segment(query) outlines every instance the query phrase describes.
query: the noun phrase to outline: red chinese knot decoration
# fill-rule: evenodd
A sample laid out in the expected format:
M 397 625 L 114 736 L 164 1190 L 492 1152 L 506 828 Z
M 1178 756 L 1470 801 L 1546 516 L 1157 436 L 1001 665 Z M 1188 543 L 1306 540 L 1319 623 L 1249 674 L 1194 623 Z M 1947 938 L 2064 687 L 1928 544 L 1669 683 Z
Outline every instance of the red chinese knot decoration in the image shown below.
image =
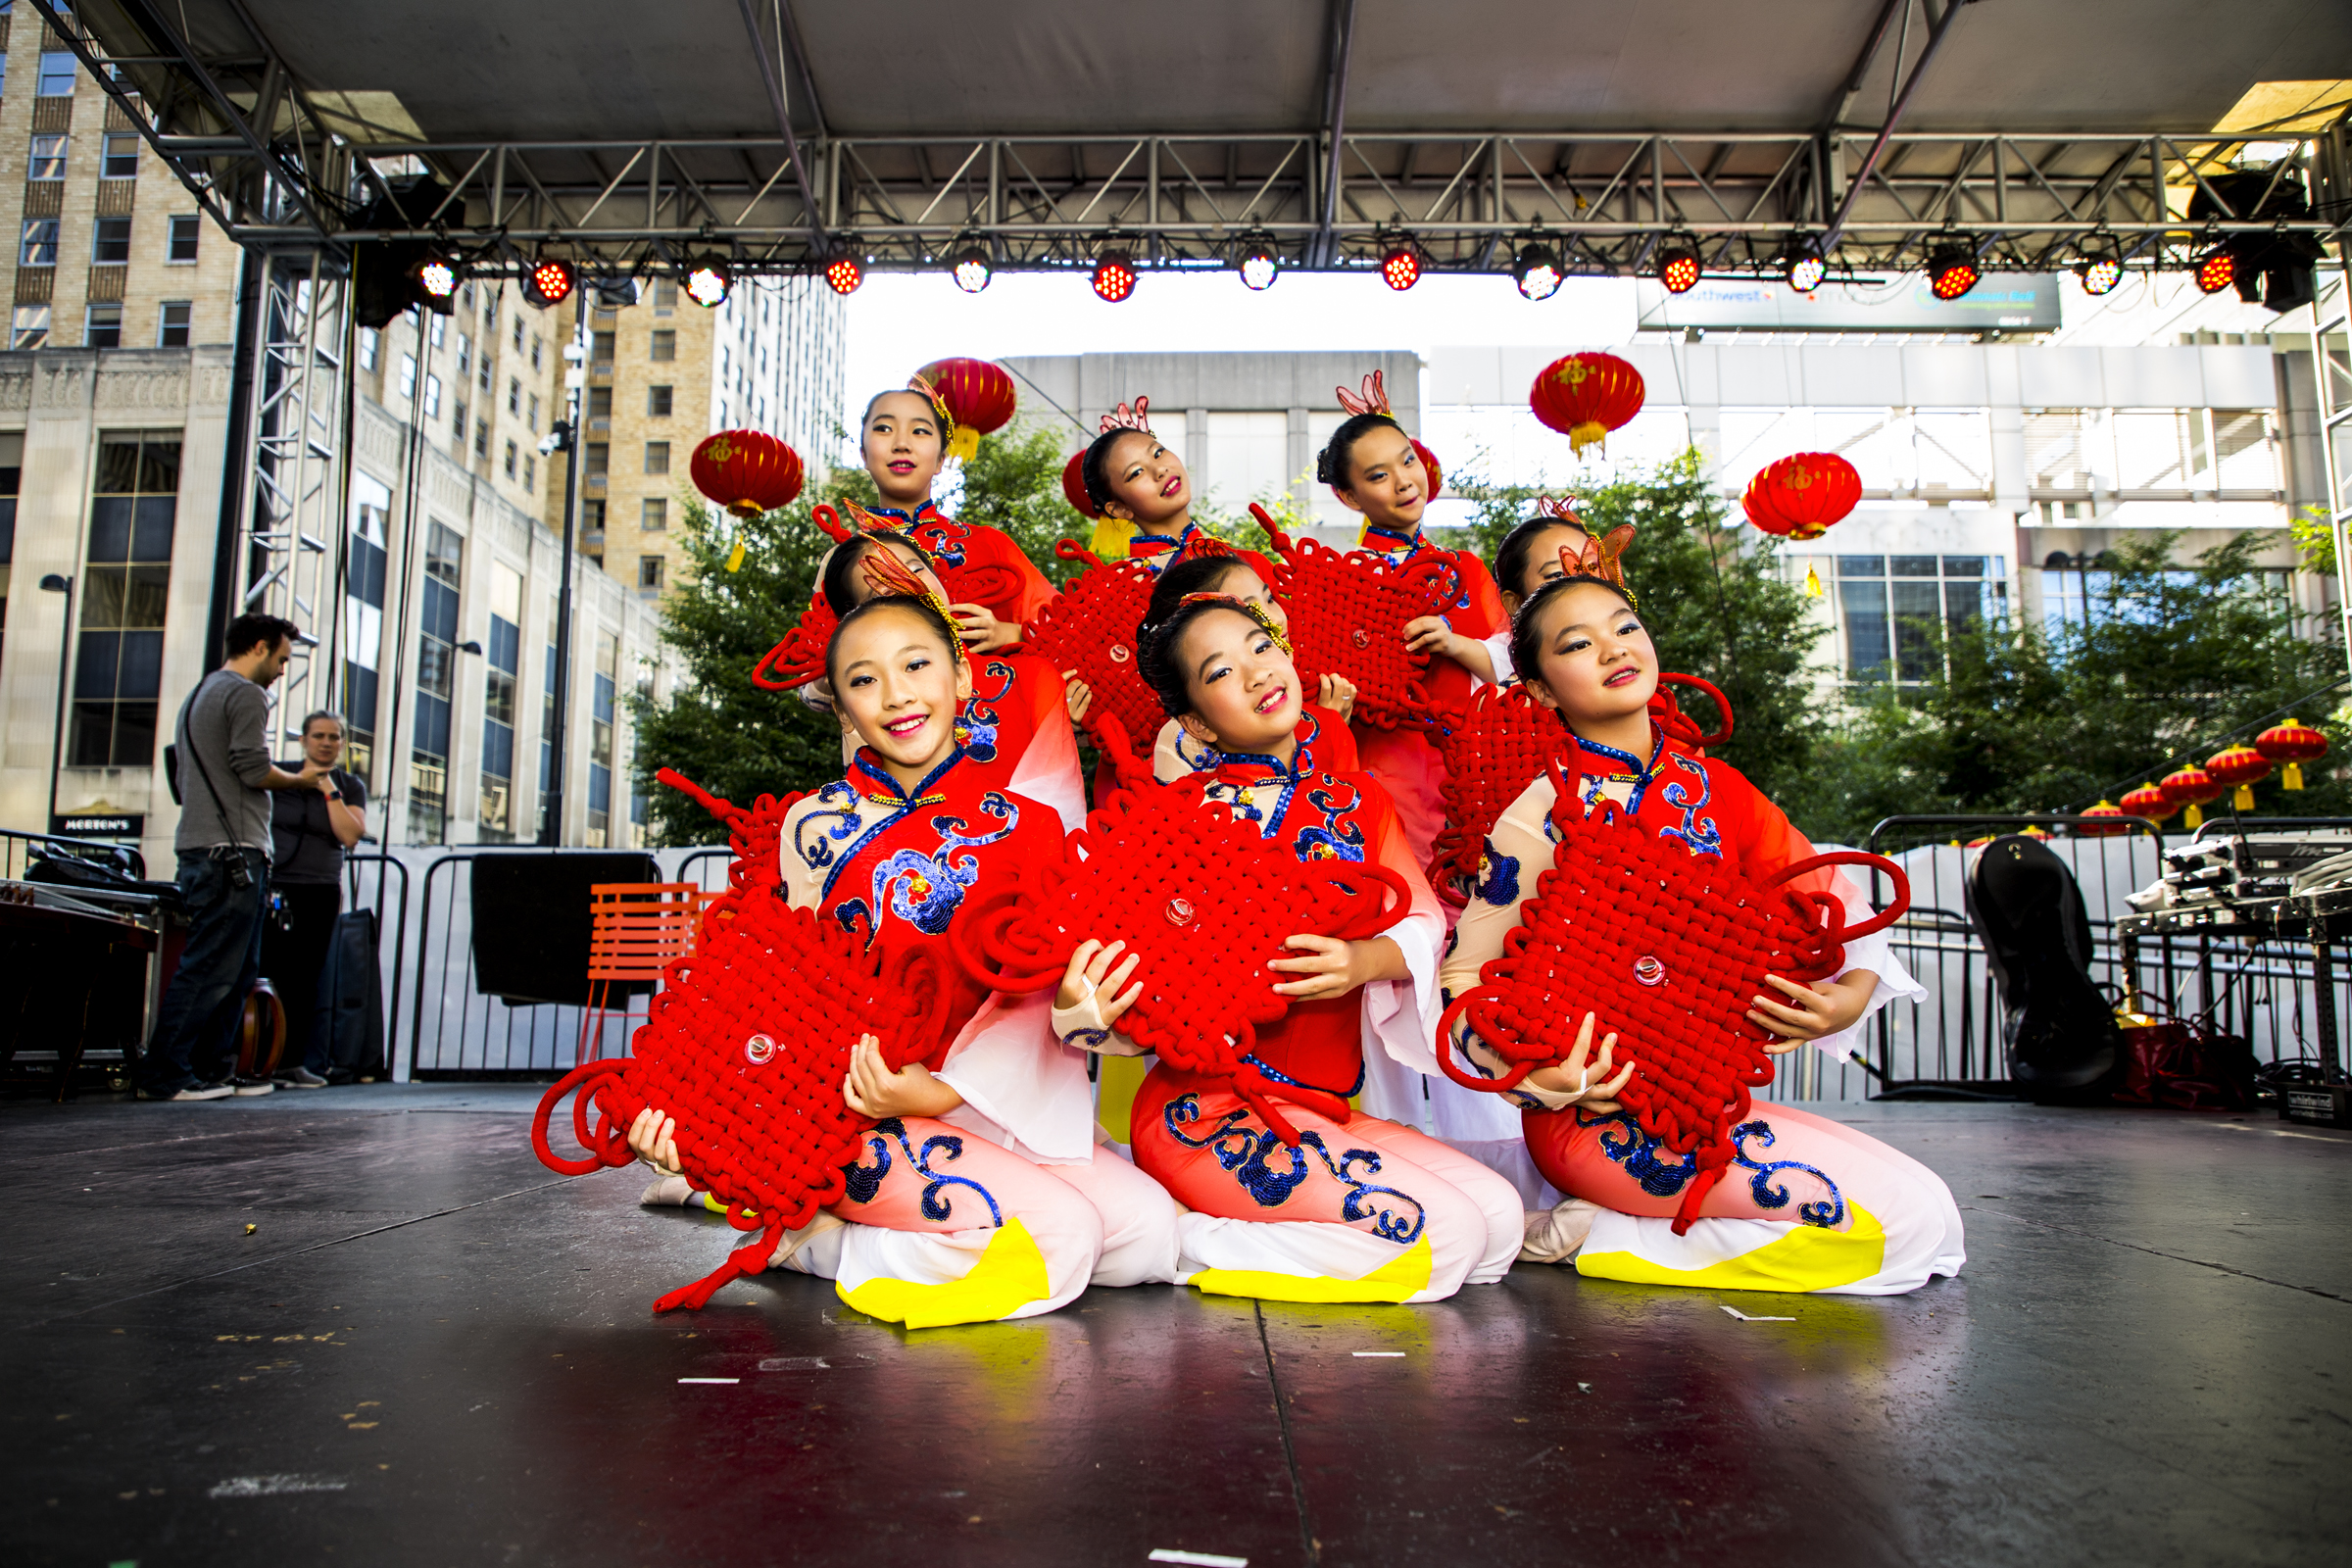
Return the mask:
M 1295 665 L 1303 691 L 1315 691 L 1324 673 L 1342 674 L 1356 686 L 1355 719 L 1386 729 L 1427 726 L 1432 703 L 1423 681 L 1429 655 L 1408 650 L 1402 628 L 1416 617 L 1443 614 L 1461 593 L 1459 571 L 1448 553 L 1429 553 L 1403 563 L 1367 551 L 1341 552 L 1310 538 L 1291 539 L 1262 507 L 1252 503 L 1250 511 L 1274 546 L 1272 593 L 1286 611 Z
M 1847 460 L 1834 453 L 1798 453 L 1777 460 L 1753 476 L 1741 498 L 1748 518 L 1760 531 L 1803 542 L 1821 537 L 1828 529 L 1850 514 L 1861 497 L 1861 477 Z
M 1093 690 L 1093 701 L 1082 724 L 1105 751 L 1125 757 L 1130 767 L 1139 763 L 1148 777 L 1154 744 L 1164 716 L 1159 702 L 1140 676 L 1135 639 L 1156 578 L 1149 566 L 1140 561 L 1105 563 L 1073 541 L 1063 540 L 1055 548 L 1062 559 L 1084 561 L 1088 567 L 1041 609 L 1025 628 L 1024 641 L 1031 652 L 1051 662 L 1055 671 L 1073 672 Z
M 1859 852 L 1834 852 L 1794 863 L 1759 884 L 1726 858 L 1699 858 L 1658 838 L 1604 800 L 1589 814 L 1557 760 L 1546 769 L 1559 795 L 1549 817 L 1558 852 L 1521 910 L 1524 925 L 1440 1022 L 1438 1046 L 1445 1072 L 1468 1088 L 1499 1092 L 1568 1054 L 1585 1013 L 1596 1014 L 1595 1036 L 1617 1035 L 1615 1060 L 1640 1064 L 1619 1098 L 1643 1130 L 1675 1153 L 1696 1156 L 1696 1176 L 1685 1190 L 1673 1229 L 1684 1234 L 1736 1153 L 1730 1132 L 1749 1113 L 1752 1088 L 1771 1081 L 1770 1035 L 1744 1017 L 1768 973 L 1810 982 L 1834 974 L 1843 961 L 1844 942 L 1886 928 L 1908 907 L 1909 884 L 1899 865 Z M 1844 927 L 1844 906 L 1830 893 L 1788 888 L 1789 880 L 1839 862 L 1872 866 L 1894 884 L 1890 906 L 1858 926 Z M 1501 1078 L 1482 1078 L 1455 1060 L 1459 1024 L 1509 1065 Z
M 1536 378 L 1530 393 L 1530 408 L 1546 426 L 1569 436 L 1576 455 L 1631 420 L 1642 409 L 1646 391 L 1641 374 L 1631 364 L 1611 354 L 1591 352 L 1568 355 L 1552 363 Z
M 917 373 L 947 407 L 956 426 L 949 440 L 948 455 L 956 459 L 968 459 L 976 453 L 979 437 L 1005 427 L 1016 411 L 1016 393 L 1011 375 L 1002 367 L 990 361 L 967 358 L 950 358 L 928 364 Z

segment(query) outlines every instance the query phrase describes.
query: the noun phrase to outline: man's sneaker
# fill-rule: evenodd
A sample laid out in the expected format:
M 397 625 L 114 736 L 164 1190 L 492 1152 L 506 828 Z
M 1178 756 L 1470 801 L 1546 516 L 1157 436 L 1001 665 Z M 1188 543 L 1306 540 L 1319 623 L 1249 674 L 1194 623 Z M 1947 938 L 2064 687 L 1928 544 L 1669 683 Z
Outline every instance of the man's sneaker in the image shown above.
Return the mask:
M 276 1085 L 271 1079 L 240 1075 L 231 1079 L 232 1092 L 236 1097 L 245 1098 L 265 1096 L 274 1092 Z
M 292 1069 L 279 1072 L 273 1081 L 280 1087 L 291 1089 L 318 1089 L 327 1087 L 327 1079 L 312 1072 L 305 1066 L 298 1065 Z
M 138 1100 L 154 1102 L 195 1102 L 215 1100 L 231 1096 L 234 1091 L 229 1084 L 197 1082 L 169 1093 L 143 1086 L 138 1092 Z

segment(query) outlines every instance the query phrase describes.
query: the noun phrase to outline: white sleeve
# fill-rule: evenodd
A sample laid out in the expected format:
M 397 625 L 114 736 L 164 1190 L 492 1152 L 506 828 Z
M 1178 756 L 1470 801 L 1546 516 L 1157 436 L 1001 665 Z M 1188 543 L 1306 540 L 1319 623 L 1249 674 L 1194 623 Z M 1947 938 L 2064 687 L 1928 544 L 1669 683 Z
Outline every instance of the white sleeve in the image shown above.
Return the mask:
M 962 1096 L 965 1104 L 944 1118 L 1041 1163 L 1086 1163 L 1093 1157 L 1095 1116 L 1085 1053 L 1059 1044 L 1050 1029 L 1052 994 L 1043 992 L 1017 998 L 994 994 L 959 1033 L 936 1076 Z
M 1483 645 L 1487 650 L 1494 670 L 1494 685 L 1508 684 L 1515 676 L 1515 667 L 1510 651 L 1511 635 L 1507 628 L 1484 640 Z M 1473 672 L 1473 690 L 1481 683 Z
M 1082 827 L 1086 815 L 1085 793 L 1077 747 L 1064 711 L 1057 708 L 1050 721 L 1038 727 L 1017 762 L 1008 789 L 1054 808 L 1064 832 Z
M 1839 978 L 1855 970 L 1867 970 L 1876 976 L 1879 984 L 1863 1015 L 1846 1029 L 1814 1041 L 1816 1048 L 1837 1060 L 1850 1060 L 1861 1044 L 1872 1013 L 1896 999 L 1924 999 L 1929 994 L 1895 957 L 1888 930 L 1845 942 L 1844 961 L 1832 978 Z M 1858 925 L 1876 914 L 1858 885 L 1840 870 L 1835 873 L 1836 888 L 1845 907 L 1847 925 Z

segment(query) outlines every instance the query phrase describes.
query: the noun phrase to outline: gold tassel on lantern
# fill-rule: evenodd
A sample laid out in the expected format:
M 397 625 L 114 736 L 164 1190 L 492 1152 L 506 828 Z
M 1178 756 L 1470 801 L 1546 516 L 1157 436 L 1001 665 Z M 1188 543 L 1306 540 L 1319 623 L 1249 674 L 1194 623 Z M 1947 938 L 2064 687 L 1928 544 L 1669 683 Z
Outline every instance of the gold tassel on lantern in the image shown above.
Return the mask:
M 730 572 L 739 571 L 746 558 L 747 544 L 739 526 L 735 538 L 725 564 L 725 569 Z
M 967 461 L 976 455 L 981 433 L 975 426 L 957 423 L 954 426 L 946 448 L 948 461 Z
M 1826 591 L 1816 566 L 1809 564 L 1803 586 L 1803 592 L 1807 597 L 1817 599 L 1825 597 Z
M 2241 784 L 2236 786 L 2233 802 L 2234 808 L 2240 812 L 2252 810 L 2256 804 L 2251 784 Z
M 2290 761 L 2285 763 L 2281 771 L 2281 787 L 2289 791 L 2302 791 L 2305 787 L 2302 771 L 2299 762 Z
M 2186 807 L 2183 822 L 2184 827 L 2192 833 L 2202 825 L 2203 814 L 2199 806 L 2192 803 Z

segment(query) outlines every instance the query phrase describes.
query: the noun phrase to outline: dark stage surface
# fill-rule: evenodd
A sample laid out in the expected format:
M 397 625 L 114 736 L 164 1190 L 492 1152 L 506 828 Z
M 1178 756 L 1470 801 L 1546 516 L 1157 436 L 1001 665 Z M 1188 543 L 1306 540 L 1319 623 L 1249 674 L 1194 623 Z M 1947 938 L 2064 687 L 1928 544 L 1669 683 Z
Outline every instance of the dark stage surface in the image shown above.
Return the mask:
M 1275 1564 L 1644 1563 L 2306 1563 L 2343 1559 L 2352 1456 L 2352 1137 L 2260 1119 L 1948 1105 L 1825 1106 L 1921 1157 L 1950 1180 L 1970 1229 L 1967 1272 L 1902 1298 L 1764 1297 L 1598 1283 L 1536 1266 L 1434 1307 L 1255 1305 L 1163 1288 L 1090 1292 L 1072 1310 L 1016 1324 L 904 1333 L 845 1309 L 824 1283 L 787 1275 L 728 1287 L 707 1311 L 652 1318 L 651 1299 L 713 1267 L 732 1233 L 715 1217 L 637 1208 L 638 1171 L 559 1180 L 529 1154 L 524 1117 L 536 1090 L 377 1087 L 207 1103 L 0 1106 L 7 1173 L 4 1535 L 11 1563 L 829 1564 L 1145 1564 L 1155 1547 Z

